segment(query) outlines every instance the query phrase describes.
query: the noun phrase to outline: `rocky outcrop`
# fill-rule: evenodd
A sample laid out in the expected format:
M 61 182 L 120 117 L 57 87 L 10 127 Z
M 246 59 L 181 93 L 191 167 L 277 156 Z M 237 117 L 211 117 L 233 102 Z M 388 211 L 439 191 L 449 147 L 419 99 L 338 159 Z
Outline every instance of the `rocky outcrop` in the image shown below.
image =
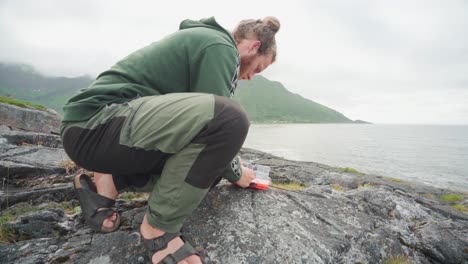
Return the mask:
M 398 258 L 405 260 L 409 263 L 468 263 L 468 215 L 435 198 L 449 191 L 410 183 L 392 181 L 381 176 L 347 173 L 335 168 L 311 162 L 299 162 L 287 160 L 254 150 L 245 149 L 241 152 L 243 159 L 273 167 L 271 177 L 279 184 L 264 191 L 239 188 L 223 181 L 210 191 L 200 206 L 186 222 L 182 230 L 186 237 L 204 257 L 207 263 L 379 263 Z M 25 153 L 25 146 L 14 146 L 10 143 L 10 148 L 1 152 L 4 158 L 20 167 L 24 164 L 26 172 L 30 167 L 44 168 L 38 175 L 19 173 L 9 180 L 9 187 L 21 193 L 48 190 L 47 194 L 12 201 L 11 192 L 7 210 L 1 211 L 4 216 L 8 211 L 12 217 L 2 228 L 15 243 L 0 245 L 0 258 L 3 263 L 147 263 L 148 259 L 141 243 L 138 228 L 145 212 L 146 204 L 144 197 L 130 198 L 127 194 L 120 197 L 117 204 L 122 216 L 122 226 L 118 231 L 108 234 L 95 233 L 85 226 L 77 208 L 78 204 L 71 189 L 71 176 L 64 171 L 54 170 L 54 163 L 50 160 L 62 155 L 62 148 L 41 147 L 46 150 L 33 158 L 27 154 L 13 155 L 17 153 Z M 296 190 L 284 183 L 292 182 L 304 185 Z M 15 212 L 24 211 L 29 205 L 29 212 L 20 214 Z M 2 196 L 7 192 L 4 186 Z
M 59 133 L 60 122 L 61 118 L 59 114 L 53 110 L 49 109 L 46 111 L 28 108 L 18 107 L 18 106 L 2 103 L 0 103 L 0 125 L 4 125 L 13 128 L 22 130 L 35 132 L 42 133 Z

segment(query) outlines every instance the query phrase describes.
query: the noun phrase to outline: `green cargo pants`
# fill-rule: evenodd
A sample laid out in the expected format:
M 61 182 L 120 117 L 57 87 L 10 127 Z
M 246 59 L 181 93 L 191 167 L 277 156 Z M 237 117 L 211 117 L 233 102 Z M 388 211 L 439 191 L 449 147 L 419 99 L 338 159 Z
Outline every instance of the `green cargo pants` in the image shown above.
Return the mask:
M 151 225 L 167 232 L 175 232 L 180 230 L 185 219 L 195 210 L 213 183 L 223 175 L 240 149 L 248 132 L 249 122 L 245 113 L 241 106 L 231 99 L 210 94 L 188 93 L 176 93 L 156 96 L 142 97 L 123 104 L 108 105 L 86 122 L 63 122 L 61 132 L 64 148 L 70 158 L 83 168 L 96 172 L 112 174 L 118 191 L 128 187 L 140 190 L 152 190 L 148 202 L 148 220 Z

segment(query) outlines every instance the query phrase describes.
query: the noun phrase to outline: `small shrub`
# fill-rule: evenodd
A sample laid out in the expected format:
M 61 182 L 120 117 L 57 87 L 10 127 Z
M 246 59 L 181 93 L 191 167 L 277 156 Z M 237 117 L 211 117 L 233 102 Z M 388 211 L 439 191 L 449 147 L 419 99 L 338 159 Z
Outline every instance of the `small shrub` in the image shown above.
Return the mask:
M 441 196 L 440 199 L 447 202 L 452 203 L 456 202 L 461 201 L 464 199 L 463 196 L 455 194 L 448 194 Z

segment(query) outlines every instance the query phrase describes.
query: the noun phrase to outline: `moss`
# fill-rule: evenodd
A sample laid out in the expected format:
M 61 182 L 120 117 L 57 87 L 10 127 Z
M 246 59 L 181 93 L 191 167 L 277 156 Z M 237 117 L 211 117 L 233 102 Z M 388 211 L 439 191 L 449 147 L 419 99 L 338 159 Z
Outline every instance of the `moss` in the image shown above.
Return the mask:
M 14 229 L 10 228 L 10 223 L 16 220 L 17 217 L 28 213 L 39 211 L 40 209 L 35 208 L 30 205 L 21 205 L 19 206 L 10 208 L 0 214 L 0 243 L 13 243 L 17 241 L 18 236 Z
M 343 168 L 340 168 L 340 170 L 347 173 L 362 174 L 364 174 L 360 172 L 353 168 L 347 167 Z
M 403 181 L 400 179 L 394 178 L 390 178 L 390 180 L 393 182 L 400 183 Z
M 467 213 L 468 213 L 468 208 L 466 207 L 464 207 L 466 206 L 462 204 L 459 204 L 451 206 L 453 208 L 462 212 Z
M 345 190 L 344 189 L 341 185 L 337 184 L 332 184 L 330 185 L 333 190 L 341 192 Z
M 14 230 L 11 229 L 8 224 L 13 220 L 13 218 L 9 213 L 0 215 L 0 244 L 6 244 L 15 242 L 15 235 Z
M 66 214 L 70 214 L 71 215 L 81 212 L 81 208 L 78 206 L 78 202 L 75 200 L 73 201 L 65 201 L 61 203 L 60 203 L 59 207 L 63 209 Z M 79 210 L 76 209 L 79 208 Z
M 300 191 L 303 190 L 308 187 L 306 184 L 294 182 L 272 182 L 271 185 L 272 187 L 276 187 L 281 189 L 292 190 Z
M 146 199 L 148 198 L 148 194 L 146 193 L 128 192 L 123 192 L 125 193 L 120 194 L 119 198 L 124 200 L 128 202 L 139 199 Z
M 401 255 L 397 255 L 395 256 L 391 256 L 384 261 L 384 264 L 409 264 L 411 263 L 408 257 L 409 256 Z
M 359 186 L 359 188 L 371 188 L 374 186 L 368 183 L 366 183 L 364 184 Z
M 41 105 L 28 102 L 11 98 L 0 96 L 0 103 L 4 103 L 21 107 L 26 108 L 32 108 L 45 111 L 47 108 Z
M 452 203 L 460 201 L 461 201 L 465 198 L 461 195 L 453 194 L 448 194 L 441 196 L 440 199 L 447 202 Z

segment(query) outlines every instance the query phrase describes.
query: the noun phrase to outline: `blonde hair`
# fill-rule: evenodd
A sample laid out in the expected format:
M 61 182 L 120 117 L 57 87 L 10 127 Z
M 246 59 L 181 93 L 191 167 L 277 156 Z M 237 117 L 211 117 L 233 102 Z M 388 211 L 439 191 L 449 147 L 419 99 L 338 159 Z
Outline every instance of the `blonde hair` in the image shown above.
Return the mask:
M 253 19 L 242 20 L 233 31 L 233 36 L 236 42 L 239 43 L 244 39 L 250 39 L 254 38 L 259 40 L 261 42 L 261 46 L 259 47 L 258 52 L 261 55 L 268 54 L 272 54 L 272 62 L 274 62 L 276 58 L 277 51 L 276 50 L 276 45 L 275 34 L 279 31 L 280 27 L 280 23 L 278 19 L 269 15 L 262 20 L 260 19 L 257 20 Z

